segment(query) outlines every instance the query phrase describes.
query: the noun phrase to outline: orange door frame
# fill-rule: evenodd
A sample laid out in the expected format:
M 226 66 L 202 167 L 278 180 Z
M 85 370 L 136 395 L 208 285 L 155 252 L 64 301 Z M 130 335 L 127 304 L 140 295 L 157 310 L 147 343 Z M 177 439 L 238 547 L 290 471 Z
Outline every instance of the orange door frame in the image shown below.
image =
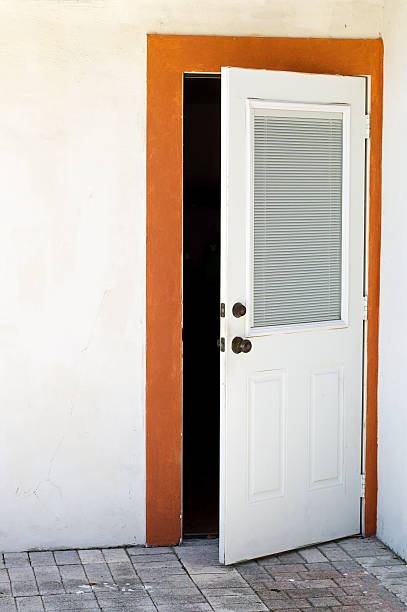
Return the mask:
M 182 296 L 182 142 L 183 72 L 219 72 L 222 66 L 227 66 L 315 73 L 371 76 L 371 133 L 370 150 L 368 282 L 369 310 L 367 341 L 366 461 L 365 532 L 369 535 L 376 533 L 377 479 L 377 398 L 381 199 L 381 145 L 382 133 L 383 45 L 381 39 L 334 39 L 147 35 L 147 184 L 146 385 L 146 541 L 148 545 L 167 545 L 179 543 L 181 536 L 182 486 L 182 344 L 181 336 Z

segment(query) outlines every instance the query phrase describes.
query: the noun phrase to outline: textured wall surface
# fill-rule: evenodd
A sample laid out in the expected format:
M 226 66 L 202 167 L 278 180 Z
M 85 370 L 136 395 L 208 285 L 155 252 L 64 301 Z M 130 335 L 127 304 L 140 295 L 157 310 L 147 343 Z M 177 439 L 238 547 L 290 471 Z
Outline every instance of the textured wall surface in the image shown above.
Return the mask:
M 0 300 L 0 551 L 47 547 L 102 546 L 145 541 L 145 445 L 144 440 L 145 360 L 145 83 L 147 32 L 195 34 L 348 37 L 378 37 L 382 27 L 382 1 L 373 0 L 253 0 L 249 3 L 238 0 L 82 0 L 3 0 L 0 5 L 0 129 L 1 285 Z M 398 226 L 405 215 L 399 192 L 394 211 Z M 400 279 L 389 270 L 385 293 L 394 295 L 391 285 Z M 389 246 L 383 266 L 391 267 L 393 249 Z M 382 348 L 389 354 L 392 350 L 389 341 Z M 401 140 L 395 131 L 393 149 Z M 390 222 L 384 229 L 391 239 Z M 391 304 L 401 312 L 403 303 Z
M 404 231 L 407 225 L 407 203 L 405 186 L 407 127 L 405 110 L 407 93 L 407 3 L 403 0 L 387 0 L 384 16 L 384 92 L 383 191 L 381 280 L 381 301 L 379 363 L 379 470 L 378 535 L 394 550 L 406 559 L 407 553 L 407 413 L 406 407 L 407 385 L 407 297 L 406 276 L 407 244 Z

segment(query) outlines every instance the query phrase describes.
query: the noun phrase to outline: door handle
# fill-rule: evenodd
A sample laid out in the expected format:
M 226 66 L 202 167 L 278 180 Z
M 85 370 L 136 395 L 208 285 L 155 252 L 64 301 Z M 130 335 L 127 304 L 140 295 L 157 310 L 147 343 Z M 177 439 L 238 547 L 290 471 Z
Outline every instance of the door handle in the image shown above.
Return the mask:
M 238 302 L 234 304 L 232 308 L 232 313 L 234 317 L 239 318 L 245 315 L 246 313 L 246 308 L 242 303 Z
M 237 354 L 242 352 L 243 353 L 248 353 L 252 348 L 252 344 L 250 340 L 241 338 L 242 337 L 235 337 L 232 341 L 232 351 Z

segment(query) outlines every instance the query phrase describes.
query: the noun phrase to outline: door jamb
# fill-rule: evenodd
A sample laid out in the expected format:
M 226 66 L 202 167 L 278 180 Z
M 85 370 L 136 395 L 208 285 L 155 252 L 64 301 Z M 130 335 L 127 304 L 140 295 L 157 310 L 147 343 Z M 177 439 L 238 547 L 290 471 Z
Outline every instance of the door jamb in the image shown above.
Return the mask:
M 367 75 L 371 76 L 371 117 L 368 244 L 367 277 L 369 300 L 369 323 L 367 327 L 366 373 L 366 438 L 364 454 L 366 469 L 366 487 L 364 515 L 365 535 L 376 533 L 377 481 L 377 383 L 378 361 L 378 318 L 380 275 L 381 162 L 383 67 L 383 45 L 381 39 L 316 39 L 158 35 L 152 34 L 147 36 L 147 222 L 146 315 L 146 545 L 167 545 L 179 543 L 181 539 L 182 501 L 182 349 L 181 332 L 182 310 L 182 79 L 185 72 L 219 72 L 222 65 L 326 74 Z

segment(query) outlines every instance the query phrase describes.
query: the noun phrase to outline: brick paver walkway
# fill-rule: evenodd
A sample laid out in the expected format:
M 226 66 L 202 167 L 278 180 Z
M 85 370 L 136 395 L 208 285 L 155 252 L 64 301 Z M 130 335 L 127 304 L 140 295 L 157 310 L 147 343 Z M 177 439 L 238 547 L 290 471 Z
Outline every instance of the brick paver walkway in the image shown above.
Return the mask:
M 308 610 L 316 608 L 320 611 L 344 609 L 348 612 L 405 609 L 407 600 L 407 566 L 375 538 L 348 538 L 337 542 L 295 551 L 229 567 L 221 566 L 217 560 L 218 549 L 216 540 L 192 540 L 180 547 L 154 548 L 132 547 L 113 549 L 20 553 L 5 553 L 0 560 L 0 612 L 37 612 L 41 611 L 86 612 L 106 611 L 138 612 L 229 611 L 252 612 L 272 610 Z

